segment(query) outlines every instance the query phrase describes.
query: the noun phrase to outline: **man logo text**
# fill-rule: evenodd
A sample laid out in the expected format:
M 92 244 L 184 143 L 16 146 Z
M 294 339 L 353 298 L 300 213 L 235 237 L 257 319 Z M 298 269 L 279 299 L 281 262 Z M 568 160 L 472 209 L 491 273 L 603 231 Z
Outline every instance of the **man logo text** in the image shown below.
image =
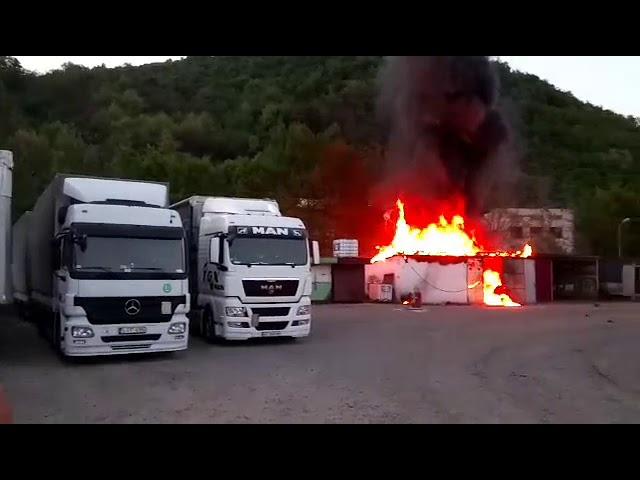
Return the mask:
M 252 231 L 255 236 L 255 234 L 268 235 L 288 235 L 288 228 L 284 228 L 276 227 L 278 228 L 270 227 L 252 227 Z
M 280 285 L 268 284 L 270 285 L 261 285 L 261 290 L 266 291 L 270 294 L 274 294 L 277 291 L 281 291 L 283 287 Z

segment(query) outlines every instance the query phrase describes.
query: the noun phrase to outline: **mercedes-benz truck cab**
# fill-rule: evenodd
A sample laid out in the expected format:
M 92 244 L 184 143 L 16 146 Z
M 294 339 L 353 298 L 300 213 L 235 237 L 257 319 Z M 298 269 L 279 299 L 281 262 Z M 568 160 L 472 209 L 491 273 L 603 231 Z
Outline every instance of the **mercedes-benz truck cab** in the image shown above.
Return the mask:
M 28 219 L 28 304 L 45 312 L 36 316 L 43 324 L 55 348 L 69 356 L 83 356 L 185 350 L 188 344 L 188 315 L 190 304 L 184 232 L 179 214 L 168 208 L 168 190 L 165 184 L 59 175 L 38 200 Z

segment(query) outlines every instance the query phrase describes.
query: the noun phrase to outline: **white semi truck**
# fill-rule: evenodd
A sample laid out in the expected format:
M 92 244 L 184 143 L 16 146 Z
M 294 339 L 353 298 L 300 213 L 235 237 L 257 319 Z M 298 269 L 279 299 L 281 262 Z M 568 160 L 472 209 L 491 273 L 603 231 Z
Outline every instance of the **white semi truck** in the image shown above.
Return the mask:
M 277 202 L 270 200 L 194 196 L 171 206 L 180 213 L 187 237 L 192 303 L 192 319 L 204 337 L 211 341 L 218 337 L 228 340 L 244 340 L 256 337 L 305 337 L 311 333 L 311 302 L 312 282 L 310 265 L 319 261 L 317 242 L 309 242 L 306 227 L 300 219 L 282 216 Z
M 50 340 L 56 350 L 67 356 L 85 356 L 185 350 L 188 344 L 188 314 L 190 306 L 184 232 L 179 214 L 168 207 L 168 188 L 166 184 L 136 181 L 57 175 L 37 201 L 31 212 L 26 214 L 14 225 L 13 277 L 16 288 L 14 297 Z

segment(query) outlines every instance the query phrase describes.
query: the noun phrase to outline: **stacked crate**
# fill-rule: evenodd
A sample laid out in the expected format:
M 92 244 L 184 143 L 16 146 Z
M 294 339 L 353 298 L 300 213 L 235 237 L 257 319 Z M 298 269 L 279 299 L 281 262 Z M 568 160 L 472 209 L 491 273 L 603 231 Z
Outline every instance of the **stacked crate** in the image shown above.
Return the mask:
M 341 258 L 358 257 L 359 251 L 358 240 L 354 239 L 336 239 L 333 243 L 333 256 L 337 258 Z

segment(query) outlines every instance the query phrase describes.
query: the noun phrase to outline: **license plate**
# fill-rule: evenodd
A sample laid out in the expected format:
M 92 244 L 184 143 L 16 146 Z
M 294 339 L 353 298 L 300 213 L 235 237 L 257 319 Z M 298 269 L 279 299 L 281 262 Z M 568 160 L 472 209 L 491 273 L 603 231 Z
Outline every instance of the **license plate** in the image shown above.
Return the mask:
M 125 335 L 126 334 L 143 334 L 147 332 L 147 328 L 145 327 L 122 327 L 120 328 L 119 329 L 119 334 Z
M 280 336 L 281 334 L 281 332 L 275 331 L 264 331 L 266 332 L 262 332 L 261 335 L 263 337 L 273 337 Z

